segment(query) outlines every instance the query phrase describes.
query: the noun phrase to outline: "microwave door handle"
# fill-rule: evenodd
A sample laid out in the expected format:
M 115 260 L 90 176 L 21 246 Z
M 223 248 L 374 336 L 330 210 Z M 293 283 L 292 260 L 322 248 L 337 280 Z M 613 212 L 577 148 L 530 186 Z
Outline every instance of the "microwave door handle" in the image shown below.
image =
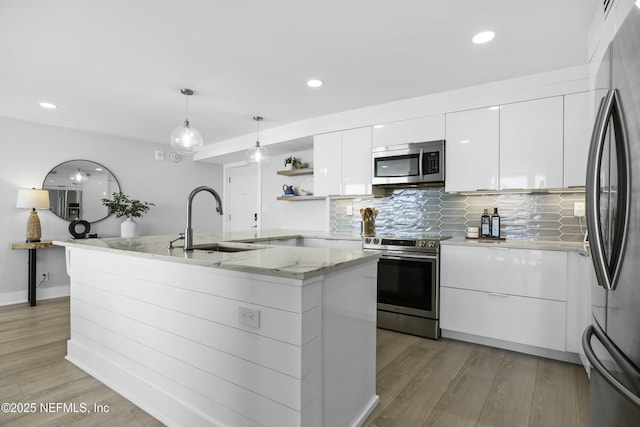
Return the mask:
M 584 332 L 582 338 L 582 347 L 589 362 L 592 366 L 614 389 L 620 393 L 636 406 L 640 408 L 640 397 L 626 387 L 614 376 L 608 371 L 604 365 L 596 355 L 591 345 L 591 339 L 594 334 L 598 340 L 612 357 L 622 368 L 622 369 L 635 384 L 639 384 L 640 373 L 636 367 L 631 364 L 624 355 L 620 353 L 601 330 L 597 327 L 593 325 L 589 325 Z
M 613 244 L 611 267 L 610 268 L 611 274 L 610 289 L 615 290 L 621 270 L 626 244 L 630 219 L 630 191 L 631 185 L 630 178 L 630 156 L 626 124 L 619 93 L 617 89 L 613 89 L 613 98 L 611 115 L 614 126 L 617 158 L 618 186 L 618 199 L 617 214 L 618 220 L 612 236 Z
M 589 235 L 590 245 L 595 272 L 598 280 L 598 284 L 606 289 L 611 289 L 610 285 L 611 281 L 604 251 L 604 243 L 602 233 L 599 194 L 600 189 L 599 178 L 608 122 L 611 112 L 614 94 L 613 90 L 609 90 L 606 95 L 601 101 L 592 134 L 588 157 L 586 183 L 586 195 L 587 231 Z
M 421 148 L 419 154 L 419 173 L 420 179 L 423 179 L 424 177 L 423 163 L 424 159 L 424 149 Z

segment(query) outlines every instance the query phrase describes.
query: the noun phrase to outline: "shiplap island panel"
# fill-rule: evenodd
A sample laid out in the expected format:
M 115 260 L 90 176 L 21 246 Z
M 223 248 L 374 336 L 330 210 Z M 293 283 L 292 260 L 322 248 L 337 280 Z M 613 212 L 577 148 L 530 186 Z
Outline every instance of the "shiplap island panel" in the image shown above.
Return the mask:
M 181 249 L 168 250 L 160 248 L 161 237 L 142 237 L 131 239 L 105 239 L 88 242 L 57 242 L 66 246 L 68 271 L 71 278 L 71 337 L 68 343 L 68 359 L 169 426 L 356 426 L 362 423 L 379 400 L 375 392 L 376 257 L 357 251 L 322 248 L 292 248 L 264 245 L 238 244 L 255 250 L 232 253 L 197 251 L 185 254 Z M 252 326 L 243 322 L 242 314 L 247 312 L 258 319 Z

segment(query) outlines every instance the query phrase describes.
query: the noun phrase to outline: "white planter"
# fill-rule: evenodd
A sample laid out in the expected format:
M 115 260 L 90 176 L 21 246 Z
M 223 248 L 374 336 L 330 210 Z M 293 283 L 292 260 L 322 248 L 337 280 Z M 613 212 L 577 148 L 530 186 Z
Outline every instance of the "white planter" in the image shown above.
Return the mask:
M 138 223 L 129 217 L 121 223 L 121 238 L 127 238 L 134 237 L 138 236 Z
M 291 163 L 286 163 L 285 166 L 285 170 L 292 170 L 293 168 L 293 164 Z

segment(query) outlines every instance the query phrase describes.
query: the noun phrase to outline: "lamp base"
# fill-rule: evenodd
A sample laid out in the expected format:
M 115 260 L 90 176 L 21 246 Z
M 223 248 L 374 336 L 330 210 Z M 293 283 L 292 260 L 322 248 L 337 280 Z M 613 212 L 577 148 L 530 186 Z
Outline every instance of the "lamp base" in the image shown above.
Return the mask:
M 30 214 L 28 219 L 26 233 L 26 242 L 29 243 L 36 242 L 40 242 L 41 236 L 41 226 L 39 218 L 34 208 Z

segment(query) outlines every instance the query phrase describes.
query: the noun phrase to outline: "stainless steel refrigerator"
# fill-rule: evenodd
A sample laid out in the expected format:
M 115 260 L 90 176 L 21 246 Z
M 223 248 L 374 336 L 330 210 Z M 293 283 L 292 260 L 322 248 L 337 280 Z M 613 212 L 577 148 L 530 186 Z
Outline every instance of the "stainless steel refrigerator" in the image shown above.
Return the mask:
M 601 64 L 596 80 L 596 100 L 599 107 L 594 126 L 588 160 L 586 192 L 588 237 L 598 285 L 592 288 L 592 304 L 593 324 L 584 331 L 582 345 L 591 366 L 590 379 L 589 423 L 590 427 L 603 426 L 640 426 L 640 9 L 634 6 L 616 34 Z

